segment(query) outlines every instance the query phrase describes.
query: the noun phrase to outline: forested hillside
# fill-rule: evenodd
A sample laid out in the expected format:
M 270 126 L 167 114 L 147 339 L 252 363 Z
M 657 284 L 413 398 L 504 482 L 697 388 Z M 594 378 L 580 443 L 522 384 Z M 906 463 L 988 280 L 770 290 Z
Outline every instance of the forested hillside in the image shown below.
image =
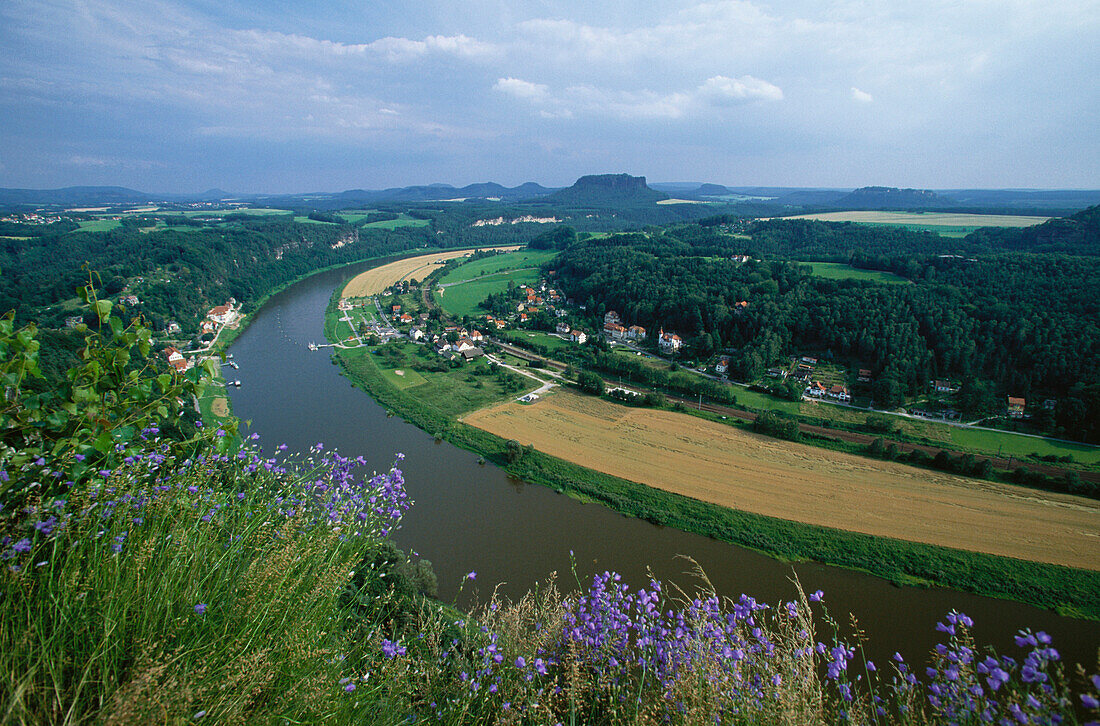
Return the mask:
M 689 356 L 706 357 L 719 350 L 732 351 L 731 372 L 739 381 L 758 378 L 765 368 L 794 353 L 840 358 L 873 371 L 880 403 L 926 388 L 931 378 L 953 378 L 962 382 L 962 403 L 974 411 L 992 408 L 1007 395 L 1056 399 L 1056 425 L 1088 440 L 1100 440 L 1100 333 L 1100 269 L 1094 208 L 1067 220 L 1053 221 L 1026 233 L 982 231 L 959 241 L 903 230 L 797 221 L 764 223 L 751 227 L 751 239 L 723 233 L 720 227 L 691 226 L 575 242 L 556 261 L 558 280 L 568 295 L 596 310 L 617 310 L 628 323 L 679 333 L 689 345 Z M 845 260 L 858 265 L 891 270 L 908 278 L 912 284 L 888 285 L 863 280 L 818 278 L 795 258 Z M 725 256 L 746 249 L 763 258 L 741 262 Z M 1076 255 L 1046 252 L 1052 247 L 1075 250 Z

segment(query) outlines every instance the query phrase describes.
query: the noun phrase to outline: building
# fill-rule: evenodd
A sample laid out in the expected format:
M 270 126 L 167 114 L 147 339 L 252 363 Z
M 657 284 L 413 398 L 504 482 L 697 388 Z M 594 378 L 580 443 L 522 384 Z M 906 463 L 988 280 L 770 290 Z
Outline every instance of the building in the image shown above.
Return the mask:
M 840 384 L 836 384 L 830 389 L 826 395 L 830 398 L 843 402 L 847 402 L 851 400 L 851 397 L 846 387 Z
M 406 324 L 410 324 L 414 322 L 413 316 L 406 312 L 402 314 L 399 318 L 400 322 Z
M 213 308 L 208 312 L 207 317 L 214 322 L 223 325 L 229 323 L 235 318 L 235 314 L 230 305 L 220 305 Z
M 612 310 L 607 312 L 604 317 L 605 326 L 608 324 L 621 324 L 621 319 L 618 313 Z
M 682 339 L 677 335 L 673 333 L 664 333 L 663 328 L 659 330 L 658 345 L 662 352 L 669 353 L 673 353 L 679 351 L 683 344 Z
M 646 338 L 646 328 L 636 325 L 632 325 L 627 330 L 627 339 L 642 341 Z
M 871 370 L 867 369 L 859 369 L 858 373 L 857 382 L 867 383 L 872 381 L 872 374 Z
M 471 330 L 468 336 L 470 340 L 476 342 L 480 342 L 484 340 L 484 335 L 479 331 L 475 330 Z
M 605 336 L 618 340 L 622 340 L 626 338 L 627 334 L 627 329 L 621 325 L 614 323 L 605 323 L 603 328 Z
M 419 341 L 425 337 L 425 333 L 420 327 L 415 327 L 410 330 L 409 334 L 409 338 L 415 341 Z
M 570 332 L 571 326 L 567 322 L 563 321 L 559 321 L 557 324 L 555 329 L 558 334 L 566 335 Z
M 586 333 L 580 330 L 573 329 L 570 333 L 570 339 L 574 342 L 580 344 L 586 343 L 587 337 Z
M 719 359 L 717 364 L 715 368 L 716 372 L 720 374 L 724 374 L 728 371 L 729 361 L 729 357 L 725 356 L 719 357 Z
M 1007 412 L 1009 417 L 1018 419 L 1023 418 L 1026 406 L 1026 398 L 1008 396 L 1007 399 Z
M 932 386 L 934 391 L 938 393 L 950 393 L 955 390 L 949 381 L 939 380 L 934 380 Z

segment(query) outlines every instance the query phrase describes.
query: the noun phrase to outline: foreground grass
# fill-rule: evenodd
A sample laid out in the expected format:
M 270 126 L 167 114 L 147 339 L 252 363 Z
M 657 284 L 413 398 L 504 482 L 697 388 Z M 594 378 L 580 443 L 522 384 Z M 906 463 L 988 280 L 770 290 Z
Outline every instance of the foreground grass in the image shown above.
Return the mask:
M 0 723 L 107 724 L 187 723 L 694 724 L 966 723 L 1014 718 L 1019 723 L 1075 723 L 1074 703 L 1095 707 L 1099 681 L 1066 672 L 1045 634 L 1022 632 L 1012 659 L 975 645 L 969 636 L 970 618 L 951 611 L 940 624 L 943 643 L 926 664 L 872 663 L 862 656 L 861 642 L 842 642 L 818 592 L 770 606 L 751 599 L 721 600 L 704 584 L 698 592 L 671 595 L 656 580 L 633 592 L 613 572 L 598 575 L 576 595 L 563 596 L 551 581 L 513 603 L 494 598 L 469 614 L 423 597 L 424 573 L 384 540 L 407 506 L 399 470 L 359 480 L 355 463 L 317 448 L 286 466 L 246 449 L 234 454 L 215 434 L 183 461 L 155 439 L 126 463 L 63 499 L 25 499 L 2 517 L 4 570 L 0 571 Z M 18 472 L 19 477 L 47 477 L 51 462 Z

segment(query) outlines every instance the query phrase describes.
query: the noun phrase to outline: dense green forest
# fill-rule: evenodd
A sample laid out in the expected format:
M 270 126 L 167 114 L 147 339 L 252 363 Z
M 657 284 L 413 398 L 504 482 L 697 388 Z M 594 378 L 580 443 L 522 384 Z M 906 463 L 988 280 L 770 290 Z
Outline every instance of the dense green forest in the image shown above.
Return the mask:
M 562 289 L 594 313 L 616 309 L 628 323 L 676 332 L 688 342 L 690 356 L 704 358 L 720 350 L 732 351 L 731 372 L 736 379 L 753 380 L 787 355 L 810 353 L 872 369 L 876 381 L 872 394 L 882 406 L 898 405 L 904 395 L 924 390 L 933 377 L 961 380 L 960 403 L 971 412 L 993 411 L 1010 395 L 1036 400 L 1056 398 L 1056 406 L 1039 425 L 1092 441 L 1100 440 L 1100 363 L 1100 265 L 1096 207 L 1066 220 L 1056 220 L 1030 230 L 983 230 L 959 241 L 900 229 L 801 221 L 773 221 L 749 225 L 750 238 L 726 234 L 720 225 L 691 225 L 573 242 L 554 264 Z M 798 259 L 844 260 L 901 274 L 913 284 L 887 285 L 864 280 L 816 278 Z M 743 262 L 728 258 L 746 250 L 762 258 Z

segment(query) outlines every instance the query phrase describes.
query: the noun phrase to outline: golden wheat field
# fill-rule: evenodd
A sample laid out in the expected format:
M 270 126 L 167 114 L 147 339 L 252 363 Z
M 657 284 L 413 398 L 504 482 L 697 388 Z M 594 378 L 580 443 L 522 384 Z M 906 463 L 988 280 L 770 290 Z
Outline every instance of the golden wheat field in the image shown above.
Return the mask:
M 444 261 L 472 254 L 472 250 L 465 249 L 439 252 L 401 260 L 365 271 L 350 280 L 341 293 L 342 297 L 360 297 L 378 294 L 399 281 L 412 278 L 421 280 L 426 277 Z M 512 251 L 521 247 L 513 246 L 482 248 Z
M 801 215 L 784 218 L 791 219 L 809 219 L 836 222 L 853 222 L 873 224 L 920 225 L 955 227 L 1025 227 L 1037 225 L 1050 219 L 1049 217 L 1008 215 L 923 212 L 919 213 L 879 211 L 843 211 Z
M 627 407 L 562 390 L 531 405 L 508 403 L 477 411 L 462 418 L 468 424 L 572 462 L 622 478 L 735 509 L 784 519 L 876 535 L 1100 571 L 1100 502 L 916 468 L 773 439 L 675 412 Z

